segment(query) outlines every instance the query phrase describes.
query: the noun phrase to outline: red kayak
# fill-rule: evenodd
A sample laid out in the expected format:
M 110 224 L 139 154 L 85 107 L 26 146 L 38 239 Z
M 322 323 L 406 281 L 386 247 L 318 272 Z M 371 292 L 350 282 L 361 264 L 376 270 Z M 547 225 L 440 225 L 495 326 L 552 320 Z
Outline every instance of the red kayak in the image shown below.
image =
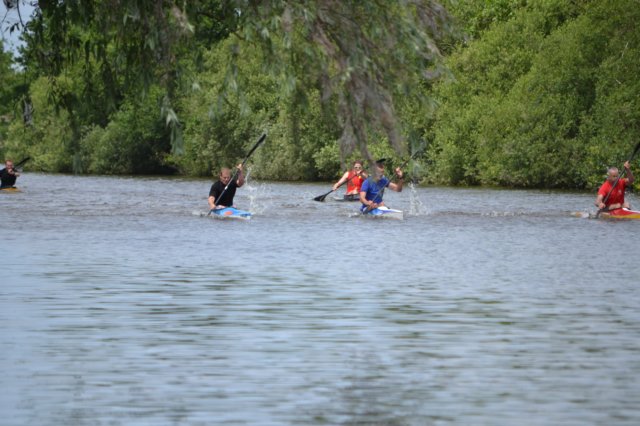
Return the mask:
M 616 209 L 604 212 L 604 210 L 599 216 L 600 218 L 611 219 L 640 219 L 640 211 L 635 211 L 624 208 Z

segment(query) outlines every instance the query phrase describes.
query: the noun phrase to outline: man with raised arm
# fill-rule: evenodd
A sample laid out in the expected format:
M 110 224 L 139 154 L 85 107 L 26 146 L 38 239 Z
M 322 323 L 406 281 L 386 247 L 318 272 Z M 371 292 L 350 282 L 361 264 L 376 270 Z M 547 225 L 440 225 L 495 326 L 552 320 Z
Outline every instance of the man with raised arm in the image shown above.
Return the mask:
M 222 168 L 219 175 L 219 180 L 212 185 L 209 194 L 208 203 L 211 210 L 234 206 L 233 202 L 236 191 L 236 189 L 244 185 L 245 181 L 242 164 L 237 166 L 238 173 L 235 180 L 231 181 L 232 177 L 230 168 Z
M 400 167 L 396 168 L 395 173 L 398 179 L 395 183 L 384 175 L 384 170 L 386 159 L 380 159 L 375 162 L 374 172 L 374 176 L 369 176 L 363 183 L 360 191 L 361 211 L 364 213 L 384 205 L 383 199 L 384 189 L 388 187 L 392 190 L 398 192 L 402 191 L 404 179 L 403 173 Z
M 630 165 L 629 161 L 625 161 L 624 167 L 627 178 L 620 178 L 619 170 L 615 167 L 609 167 L 606 180 L 599 189 L 595 204 L 600 210 L 613 210 L 624 207 L 625 208 L 630 208 L 629 203 L 625 201 L 625 188 L 634 183 L 634 177 L 630 169 Z

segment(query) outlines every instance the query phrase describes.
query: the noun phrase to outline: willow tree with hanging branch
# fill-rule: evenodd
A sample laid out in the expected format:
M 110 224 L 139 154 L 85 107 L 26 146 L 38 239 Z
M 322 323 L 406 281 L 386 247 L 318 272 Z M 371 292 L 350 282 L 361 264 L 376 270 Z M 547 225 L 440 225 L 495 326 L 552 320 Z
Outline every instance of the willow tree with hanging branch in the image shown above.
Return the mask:
M 88 79 L 99 75 L 105 90 L 116 105 L 124 87 L 145 90 L 151 83 L 162 84 L 167 94 L 161 109 L 172 132 L 172 148 L 178 154 L 182 148 L 179 116 L 186 111 L 173 111 L 173 102 L 180 78 L 184 78 L 184 64 L 194 61 L 200 51 L 228 38 L 232 41 L 227 64 L 228 83 L 219 96 L 241 95 L 245 78 L 235 64 L 249 45 L 264 49 L 264 71 L 280 79 L 284 94 L 291 94 L 292 101 L 303 103 L 308 90 L 307 82 L 313 81 L 321 91 L 323 100 L 337 101 L 338 119 L 342 129 L 340 147 L 343 158 L 357 149 L 370 161 L 369 143 L 382 134 L 400 155 L 405 149 L 394 99 L 416 96 L 420 83 L 433 77 L 440 58 L 439 44 L 450 32 L 449 19 L 444 6 L 433 0 L 399 0 L 394 2 L 370 0 L 236 0 L 152 1 L 116 0 L 45 0 L 37 2 L 34 17 L 27 25 L 30 61 L 38 64 L 39 71 L 50 76 L 55 90 L 55 78 L 68 64 L 85 61 Z M 53 100 L 72 112 L 82 102 L 59 93 Z
M 265 51 L 265 57 L 270 59 L 268 70 L 284 78 L 284 87 L 304 92 L 301 80 L 316 80 L 324 101 L 336 96 L 338 117 L 342 130 L 340 141 L 341 155 L 343 159 L 357 149 L 368 161 L 372 160 L 368 147 L 373 135 L 384 134 L 399 155 L 405 149 L 394 102 L 397 97 L 419 97 L 421 82 L 439 76 L 440 43 L 451 33 L 450 19 L 444 7 L 438 2 L 426 0 L 396 1 L 355 1 L 319 0 L 306 1 L 238 2 L 247 6 L 241 9 L 239 26 L 231 35 L 237 38 L 233 55 L 241 55 L 243 43 L 258 43 Z

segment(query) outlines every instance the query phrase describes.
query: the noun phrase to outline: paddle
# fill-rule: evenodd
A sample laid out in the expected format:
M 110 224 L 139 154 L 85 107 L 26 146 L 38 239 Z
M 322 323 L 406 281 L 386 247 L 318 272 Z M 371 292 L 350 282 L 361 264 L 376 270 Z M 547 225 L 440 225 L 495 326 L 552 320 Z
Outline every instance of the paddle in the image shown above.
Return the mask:
M 347 183 L 357 176 L 359 176 L 358 174 L 354 174 L 353 176 L 346 181 L 340 184 L 336 189 L 332 189 L 332 190 L 326 193 L 316 197 L 313 199 L 314 201 L 323 202 L 328 195 L 335 191 L 340 187 L 346 183 Z
M 604 197 L 603 201 L 606 205 L 606 202 L 609 198 L 613 190 L 626 171 L 626 169 L 623 169 L 622 174 L 621 172 L 614 182 L 611 188 L 608 192 L 606 196 Z M 633 151 L 628 161 L 630 164 L 633 159 L 640 149 L 640 142 L 638 142 Z M 599 209 L 595 216 L 597 219 L 601 212 L 602 212 L 609 209 L 605 207 L 606 208 L 603 208 Z
M 16 164 L 14 165 L 14 169 L 17 169 L 23 165 L 28 161 L 32 158 L 31 157 L 27 157 L 25 158 Z
M 256 149 L 263 143 L 266 138 L 266 133 L 264 133 L 257 142 L 251 149 L 246 156 L 242 162 L 240 167 L 243 167 L 249 158 Z M 226 185 L 224 189 L 218 197 L 214 202 L 214 205 L 217 205 L 218 202 L 222 197 L 227 190 L 231 182 L 235 181 L 238 172 L 238 168 L 236 168 L 234 173 L 228 184 Z M 208 214 L 211 215 L 211 209 Z

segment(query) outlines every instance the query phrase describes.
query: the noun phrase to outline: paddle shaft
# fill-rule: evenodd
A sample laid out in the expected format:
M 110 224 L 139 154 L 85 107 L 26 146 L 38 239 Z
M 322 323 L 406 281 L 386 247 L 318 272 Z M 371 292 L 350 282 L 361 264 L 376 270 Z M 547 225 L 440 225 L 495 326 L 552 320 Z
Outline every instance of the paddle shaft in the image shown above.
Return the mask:
M 252 148 L 241 163 L 242 168 L 248 160 L 251 155 L 266 138 L 266 133 L 264 133 L 257 142 Z M 226 185 L 224 189 L 218 197 L 214 202 L 214 205 L 217 205 L 219 200 L 220 200 L 227 190 L 231 182 L 235 181 L 238 173 L 239 168 L 236 168 L 234 173 L 228 184 Z
M 31 157 L 27 157 L 25 158 L 16 164 L 14 165 L 14 169 L 16 169 L 20 167 L 26 163 L 26 162 L 30 160 Z
M 613 190 L 616 186 L 621 178 L 623 177 L 626 172 L 626 169 L 623 169 L 623 170 L 619 175 L 617 179 L 614 182 L 611 188 L 603 199 L 603 204 L 607 202 Z M 640 149 L 640 142 L 638 142 L 638 143 L 635 147 L 628 161 L 630 163 Z M 600 213 L 606 209 L 606 205 L 605 208 L 600 208 L 596 214 L 596 217 L 598 217 Z
M 338 186 L 336 189 L 332 189 L 332 190 L 320 196 L 314 198 L 315 201 L 319 201 L 321 202 L 330 194 L 335 191 L 343 185 L 349 182 L 354 178 L 357 176 L 361 176 L 357 174 L 354 174 L 353 176 L 348 179 L 344 182 L 339 185 Z

